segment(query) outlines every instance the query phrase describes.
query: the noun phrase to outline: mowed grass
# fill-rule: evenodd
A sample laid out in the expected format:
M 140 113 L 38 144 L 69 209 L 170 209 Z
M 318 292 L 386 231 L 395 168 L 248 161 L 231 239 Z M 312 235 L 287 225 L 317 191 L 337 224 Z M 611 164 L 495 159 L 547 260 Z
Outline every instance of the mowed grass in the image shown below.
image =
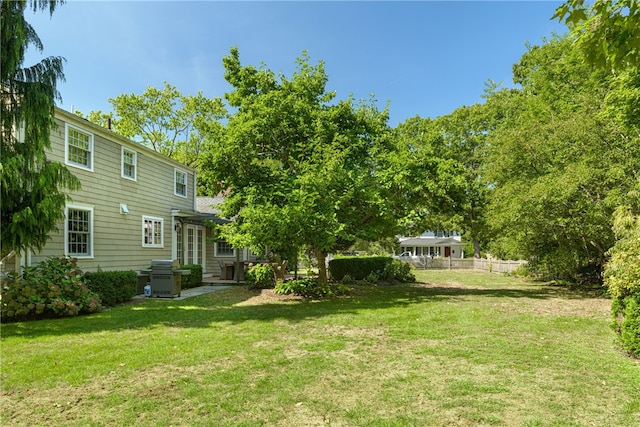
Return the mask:
M 640 426 L 640 364 L 619 351 L 609 324 L 609 299 L 482 272 L 417 272 L 419 284 L 356 288 L 351 296 L 325 301 L 304 301 L 236 287 L 181 301 L 151 300 L 84 317 L 2 325 L 2 425 L 139 426 L 483 426 Z

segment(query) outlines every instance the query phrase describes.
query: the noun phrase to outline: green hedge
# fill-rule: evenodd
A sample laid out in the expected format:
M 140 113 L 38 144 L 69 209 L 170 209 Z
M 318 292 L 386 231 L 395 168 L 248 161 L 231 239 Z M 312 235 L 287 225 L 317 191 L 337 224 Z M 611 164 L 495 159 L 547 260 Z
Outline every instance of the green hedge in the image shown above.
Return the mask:
M 612 298 L 612 312 L 613 320 L 612 324 L 618 335 L 623 348 L 636 357 L 640 357 L 640 265 L 637 261 L 640 257 L 640 191 L 629 192 L 629 200 L 635 203 L 635 210 L 630 206 L 622 206 L 617 209 L 614 215 L 614 230 L 617 240 L 614 246 L 609 251 L 610 258 L 605 267 L 604 276 L 604 281 Z
M 275 285 L 274 293 L 287 295 L 291 294 L 298 295 L 308 298 L 316 299 L 347 294 L 351 289 L 347 286 L 339 283 L 337 284 L 330 284 L 321 285 L 316 277 L 311 278 L 303 278 L 295 280 L 285 280 Z
M 385 271 L 386 266 L 391 263 L 392 259 L 393 258 L 376 256 L 377 257 L 353 257 L 335 258 L 329 262 L 329 271 L 333 279 L 340 281 L 348 274 L 353 280 L 362 280 L 369 276 L 371 273 L 380 274 Z
M 137 274 L 133 271 L 97 271 L 99 272 L 86 273 L 86 279 L 88 288 L 95 293 L 100 296 L 103 305 L 108 306 L 114 306 L 129 301 L 137 292 Z
M 612 326 L 617 333 L 622 346 L 625 350 L 636 357 L 640 357 L 640 293 L 622 298 L 613 298 L 612 305 Z
M 191 273 L 188 275 L 181 275 L 181 289 L 187 289 L 197 287 L 202 284 L 202 275 L 203 277 L 202 265 L 196 264 L 191 264 L 189 265 L 184 265 L 180 268 L 183 270 L 190 270 Z

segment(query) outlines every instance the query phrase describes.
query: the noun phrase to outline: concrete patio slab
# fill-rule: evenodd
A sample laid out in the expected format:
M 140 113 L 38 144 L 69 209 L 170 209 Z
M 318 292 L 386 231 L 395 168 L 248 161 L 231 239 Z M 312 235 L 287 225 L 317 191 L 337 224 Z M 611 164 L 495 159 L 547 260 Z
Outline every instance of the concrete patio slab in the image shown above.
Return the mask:
M 192 297 L 206 294 L 210 293 L 231 287 L 231 285 L 206 285 L 199 287 L 181 290 L 180 296 L 172 298 L 156 297 L 147 297 L 143 295 L 138 295 L 133 298 L 135 299 L 144 299 L 163 300 L 170 301 L 183 300 Z

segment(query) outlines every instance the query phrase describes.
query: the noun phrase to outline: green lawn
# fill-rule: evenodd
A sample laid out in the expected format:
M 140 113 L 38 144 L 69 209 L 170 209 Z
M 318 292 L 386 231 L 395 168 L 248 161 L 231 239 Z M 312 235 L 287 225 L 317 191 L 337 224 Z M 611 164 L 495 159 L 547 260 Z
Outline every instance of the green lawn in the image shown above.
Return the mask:
M 2 425 L 207 426 L 319 426 L 467 426 L 490 425 L 515 426 L 640 426 L 640 364 L 619 352 L 609 325 L 609 300 L 560 288 L 540 286 L 498 275 L 470 272 L 417 272 L 420 284 L 356 289 L 351 296 L 328 301 L 310 302 L 276 297 L 269 291 L 258 292 L 236 287 L 181 301 L 149 301 L 114 308 L 92 316 L 2 325 Z

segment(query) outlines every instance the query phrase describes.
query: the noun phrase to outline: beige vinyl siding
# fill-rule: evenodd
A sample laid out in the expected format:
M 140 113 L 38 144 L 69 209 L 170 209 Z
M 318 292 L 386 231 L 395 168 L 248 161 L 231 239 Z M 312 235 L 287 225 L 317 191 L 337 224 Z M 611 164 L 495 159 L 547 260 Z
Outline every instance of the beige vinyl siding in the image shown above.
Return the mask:
M 236 255 L 215 255 L 215 245 L 214 236 L 212 230 L 207 230 L 206 237 L 206 263 L 207 273 L 212 275 L 212 277 L 219 277 L 221 273 L 220 262 L 236 262 Z M 257 258 L 256 254 L 250 253 L 246 247 L 240 251 L 240 260 L 252 262 L 256 262 Z
M 206 263 L 207 273 L 212 274 L 213 277 L 219 277 L 221 273 L 219 263 L 219 258 L 215 258 L 215 249 L 214 234 L 212 230 L 208 229 L 206 231 L 205 245 L 206 243 Z
M 171 210 L 176 209 L 192 210 L 194 206 L 193 186 L 189 184 L 187 198 L 174 196 L 174 171 L 176 167 L 187 172 L 188 183 L 192 183 L 194 179 L 193 170 L 145 148 L 80 119 L 63 112 L 57 115 L 58 128 L 51 131 L 52 150 L 48 159 L 64 162 L 65 127 L 61 117 L 74 125 L 94 135 L 94 172 L 68 166 L 69 170 L 82 181 L 82 189 L 71 194 L 73 205 L 93 207 L 93 259 L 79 259 L 79 267 L 90 272 L 99 268 L 105 270 L 136 270 L 148 267 L 153 258 L 171 258 L 173 238 Z M 163 248 L 142 247 L 142 216 L 163 218 Z M 64 252 L 64 222 L 60 222 L 58 233 L 54 233 L 42 252 L 32 257 L 32 265 L 50 256 L 61 256 Z M 121 145 L 137 151 L 137 181 L 132 181 L 121 176 Z M 120 213 L 120 204 L 126 204 L 129 212 L 125 215 Z

